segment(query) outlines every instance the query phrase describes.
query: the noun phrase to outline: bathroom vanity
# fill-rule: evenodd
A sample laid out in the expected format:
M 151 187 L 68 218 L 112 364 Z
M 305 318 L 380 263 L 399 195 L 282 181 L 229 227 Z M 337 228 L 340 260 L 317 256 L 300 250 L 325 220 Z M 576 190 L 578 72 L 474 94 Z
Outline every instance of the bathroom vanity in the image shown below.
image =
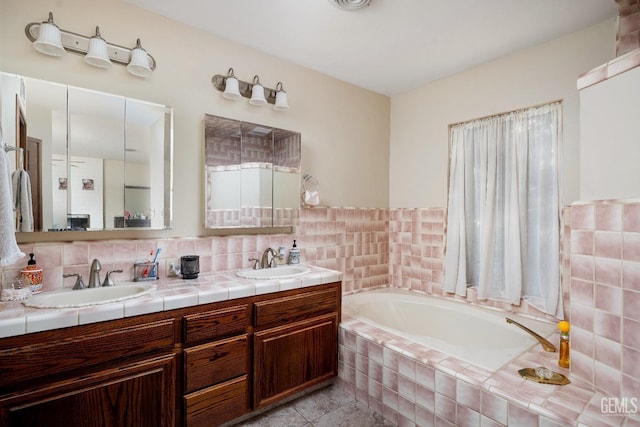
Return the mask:
M 121 426 L 210 426 L 219 425 L 270 405 L 337 376 L 338 326 L 341 314 L 341 282 L 327 283 L 185 307 L 101 322 L 31 333 L 0 339 L 0 426 L 58 426 L 81 425 Z

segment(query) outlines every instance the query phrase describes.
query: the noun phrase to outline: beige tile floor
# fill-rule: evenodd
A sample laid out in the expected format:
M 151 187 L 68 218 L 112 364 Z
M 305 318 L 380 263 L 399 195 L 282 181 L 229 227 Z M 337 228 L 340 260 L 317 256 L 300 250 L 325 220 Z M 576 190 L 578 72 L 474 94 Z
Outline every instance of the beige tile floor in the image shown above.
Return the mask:
M 339 384 L 334 384 L 297 399 L 237 425 L 241 426 L 262 427 L 383 427 L 394 426 L 390 422 L 384 419 L 381 415 L 374 412 L 365 405 L 356 401 L 354 397 L 345 392 Z

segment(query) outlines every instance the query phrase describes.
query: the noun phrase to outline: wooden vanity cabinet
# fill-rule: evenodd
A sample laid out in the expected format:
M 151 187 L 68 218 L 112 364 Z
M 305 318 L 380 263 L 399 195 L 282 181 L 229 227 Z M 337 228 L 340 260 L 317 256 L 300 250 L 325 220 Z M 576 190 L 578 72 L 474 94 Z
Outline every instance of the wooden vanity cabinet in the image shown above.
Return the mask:
M 215 426 L 247 414 L 337 375 L 337 336 L 340 317 L 341 283 L 318 286 L 179 309 L 157 313 L 0 339 L 0 427 L 76 426 L 133 427 Z
M 314 385 L 321 383 L 337 375 L 338 341 L 337 337 L 341 303 L 341 287 L 338 285 L 314 291 L 302 292 L 296 295 L 256 302 L 254 306 L 254 409 L 265 407 Z

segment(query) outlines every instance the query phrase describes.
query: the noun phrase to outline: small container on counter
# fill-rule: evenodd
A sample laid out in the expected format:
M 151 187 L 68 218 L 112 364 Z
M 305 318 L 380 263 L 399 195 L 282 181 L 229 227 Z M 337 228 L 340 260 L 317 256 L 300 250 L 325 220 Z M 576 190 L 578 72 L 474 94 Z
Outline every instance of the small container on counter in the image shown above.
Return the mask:
M 43 285 L 43 271 L 37 264 L 33 253 L 29 253 L 30 259 L 27 263 L 27 266 L 21 270 L 22 285 L 29 288 L 33 293 L 38 293 L 42 291 Z
M 185 255 L 180 258 L 180 269 L 183 279 L 194 279 L 198 278 L 199 272 L 199 255 Z
M 138 262 L 134 263 L 134 281 L 138 282 L 143 281 L 150 281 L 159 279 L 158 270 L 158 262 L 152 262 L 148 261 L 146 262 Z
M 4 302 L 24 300 L 30 298 L 32 294 L 30 287 L 23 286 L 21 277 L 17 277 L 9 283 L 5 284 L 0 294 L 0 301 Z
M 295 241 L 294 239 L 292 248 L 289 252 L 289 264 L 299 264 L 300 262 L 300 251 L 297 247 L 296 240 Z

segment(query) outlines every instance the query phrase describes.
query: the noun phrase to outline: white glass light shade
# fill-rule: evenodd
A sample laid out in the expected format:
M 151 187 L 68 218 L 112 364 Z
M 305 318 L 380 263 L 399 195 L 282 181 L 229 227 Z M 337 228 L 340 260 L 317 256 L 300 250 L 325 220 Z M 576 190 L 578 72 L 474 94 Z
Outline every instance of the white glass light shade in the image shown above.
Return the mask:
M 258 106 L 266 105 L 267 101 L 265 95 L 264 87 L 260 84 L 258 79 L 258 82 L 253 84 L 252 89 L 252 95 L 249 101 L 250 104 Z M 254 78 L 254 83 L 256 80 Z
M 59 28 L 53 23 L 51 17 L 51 22 L 44 22 L 40 24 L 38 38 L 33 43 L 34 48 L 40 52 L 52 56 L 63 56 L 66 52 L 62 44 L 61 33 Z
M 87 53 L 84 58 L 84 61 L 89 64 L 101 68 L 109 68 L 112 64 L 108 52 L 108 47 L 106 41 L 100 37 L 99 30 L 100 29 L 96 28 L 96 35 L 92 37 L 89 41 L 89 48 Z
M 145 50 L 141 47 L 140 39 L 137 40 L 137 45 L 131 52 L 131 56 L 129 64 L 127 66 L 127 70 L 132 74 L 141 77 L 147 77 L 152 74 L 152 70 L 150 64 L 151 62 L 149 56 Z
M 225 99 L 234 100 L 238 100 L 242 97 L 239 91 L 239 83 L 236 77 L 227 77 L 225 80 L 225 89 L 222 95 Z
M 276 86 L 276 90 L 275 103 L 273 109 L 279 111 L 284 111 L 289 109 L 287 94 L 282 88 L 282 83 L 278 82 Z

